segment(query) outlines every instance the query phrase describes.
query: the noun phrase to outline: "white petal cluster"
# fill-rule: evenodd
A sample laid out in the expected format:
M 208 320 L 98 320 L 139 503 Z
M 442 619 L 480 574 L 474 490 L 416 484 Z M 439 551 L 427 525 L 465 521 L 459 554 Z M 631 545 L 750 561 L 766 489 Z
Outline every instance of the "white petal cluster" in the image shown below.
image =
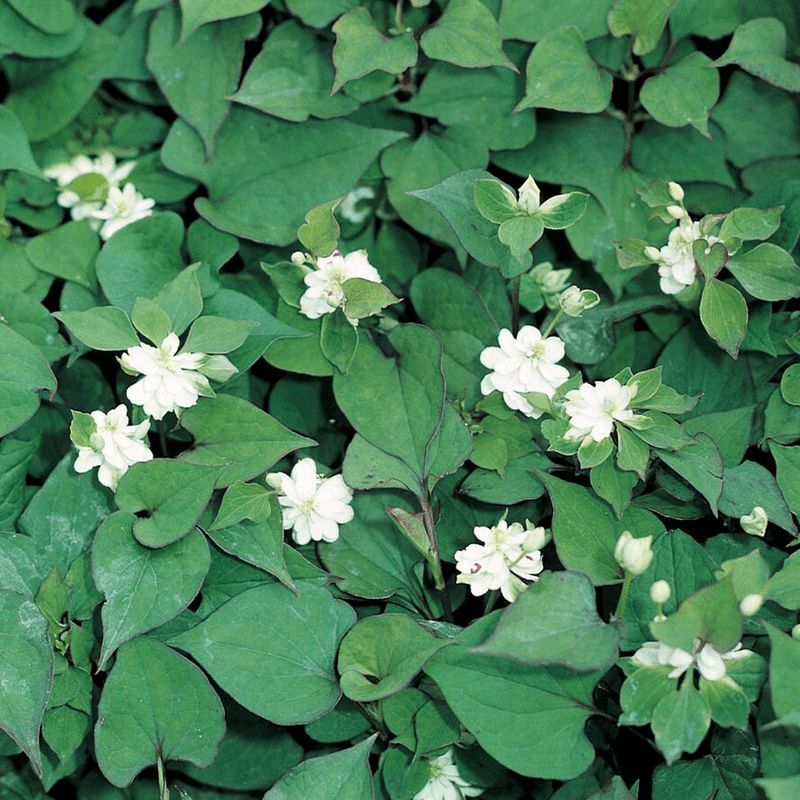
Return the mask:
M 715 681 L 724 677 L 726 672 L 725 661 L 748 657 L 752 651 L 742 649 L 740 642 L 731 650 L 720 653 L 709 643 L 696 639 L 694 651 L 690 653 L 680 648 L 670 646 L 661 642 L 645 642 L 632 656 L 633 663 L 641 667 L 653 667 L 668 666 L 673 667 L 667 676 L 671 678 L 679 677 L 691 667 L 695 666 L 706 680 Z
M 652 535 L 636 538 L 627 530 L 622 532 L 617 542 L 614 555 L 617 562 L 624 569 L 634 575 L 640 575 L 647 569 L 653 559 L 653 552 L 651 548 L 652 540 Z
M 760 537 L 764 537 L 769 520 L 768 516 L 764 508 L 760 506 L 755 506 L 750 514 L 747 514 L 740 517 L 740 523 L 743 530 L 748 534 Z
M 308 318 L 315 319 L 332 312 L 343 306 L 345 299 L 343 285 L 346 280 L 353 278 L 360 278 L 381 284 L 381 278 L 378 271 L 369 263 L 366 250 L 359 250 L 344 255 L 339 251 L 335 251 L 330 256 L 318 258 L 314 261 L 316 269 L 310 270 L 304 277 L 304 283 L 308 287 L 300 299 L 300 312 Z
M 129 181 L 120 188 L 135 166 L 135 160 L 117 166 L 115 156 L 110 151 L 104 151 L 94 158 L 79 154 L 68 162 L 56 164 L 44 170 L 45 176 L 55 180 L 61 190 L 57 198 L 58 205 L 69 209 L 72 220 L 87 219 L 92 227 L 100 233 L 101 238 L 107 240 L 118 230 L 135 221 L 151 214 L 155 201 L 143 197 Z M 103 199 L 94 196 L 84 197 L 70 185 L 83 176 L 93 176 L 94 180 L 88 181 L 87 188 L 96 189 Z
M 633 411 L 629 408 L 634 392 L 630 387 L 621 385 L 618 380 L 613 378 L 603 381 L 599 381 L 594 384 L 584 383 L 577 389 L 568 391 L 565 396 L 566 400 L 564 408 L 569 418 L 570 426 L 564 437 L 573 441 L 590 439 L 599 443 L 611 435 L 615 421 L 626 423 L 635 417 Z
M 333 542 L 339 538 L 339 525 L 352 521 L 354 514 L 351 504 L 353 494 L 340 475 L 325 478 L 317 474 L 316 466 L 312 458 L 305 458 L 297 462 L 289 475 L 282 473 L 269 473 L 266 477 L 267 483 L 278 491 L 278 502 L 282 509 L 282 523 L 284 529 L 291 529 L 294 541 L 300 545 L 308 544 L 311 540 Z
M 499 347 L 489 346 L 480 353 L 481 364 L 494 371 L 484 377 L 481 383 L 481 391 L 485 396 L 496 390 L 502 393 L 504 401 L 508 407 L 534 419 L 541 416 L 542 411 L 533 407 L 523 395 L 529 392 L 541 393 L 551 398 L 558 387 L 569 378 L 568 369 L 556 363 L 563 358 L 565 350 L 563 342 L 557 337 L 543 338 L 540 331 L 534 326 L 523 326 L 515 338 L 508 329 L 501 329 L 498 338 Z
M 474 528 L 474 534 L 483 544 L 474 543 L 455 553 L 456 567 L 459 572 L 457 583 L 468 584 L 473 595 L 480 596 L 491 590 L 500 590 L 507 602 L 513 602 L 526 585 L 525 581 L 536 582 L 543 569 L 541 550 L 547 541 L 547 533 L 543 527 L 532 527 L 528 522 L 524 528 L 520 523 L 508 524 L 506 520 L 500 520 L 494 527 L 478 526 Z
M 144 440 L 150 426 L 150 419 L 146 420 L 138 425 L 129 425 L 126 407 L 121 404 L 107 413 L 97 410 L 90 413 L 96 427 L 95 433 L 91 434 L 89 446 L 78 446 L 78 454 L 74 467 L 77 472 L 84 473 L 98 466 L 98 477 L 100 483 L 115 490 L 119 480 L 132 464 L 151 460 L 153 455 Z
M 413 800 L 461 800 L 466 797 L 477 797 L 483 793 L 483 789 L 470 784 L 460 776 L 457 766 L 453 763 L 452 749 L 442 755 L 427 761 L 430 771 L 430 776 L 427 784 L 414 796 Z
M 169 411 L 177 412 L 195 405 L 200 395 L 213 396 L 208 378 L 199 371 L 209 362 L 210 357 L 201 353 L 178 353 L 179 339 L 175 332 L 170 332 L 158 347 L 142 344 L 128 349 L 118 360 L 126 373 L 144 376 L 128 388 L 127 396 L 132 403 L 142 406 L 145 413 L 160 421 Z
M 694 241 L 705 238 L 709 246 L 720 240 L 715 236 L 702 236 L 698 222 L 693 222 L 680 207 L 675 206 L 675 214 L 682 214 L 675 228 L 670 232 L 667 244 L 659 249 L 649 247 L 645 249 L 645 254 L 659 266 L 660 287 L 663 292 L 674 295 L 693 285 L 697 277 L 697 273 L 693 250 Z

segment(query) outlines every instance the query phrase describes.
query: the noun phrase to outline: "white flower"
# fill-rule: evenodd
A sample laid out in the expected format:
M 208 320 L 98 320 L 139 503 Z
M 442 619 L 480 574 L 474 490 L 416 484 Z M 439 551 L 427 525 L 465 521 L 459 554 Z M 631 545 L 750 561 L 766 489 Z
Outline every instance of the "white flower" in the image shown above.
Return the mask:
M 651 586 L 650 593 L 650 597 L 653 602 L 657 604 L 662 605 L 668 601 L 671 594 L 671 589 L 669 583 L 665 580 L 657 580 Z
M 465 797 L 477 797 L 483 793 L 483 789 L 470 784 L 460 776 L 457 766 L 453 762 L 452 750 L 449 750 L 441 756 L 428 760 L 430 776 L 427 784 L 414 796 L 413 800 L 461 800 Z
M 506 520 L 500 520 L 494 527 L 478 526 L 474 528 L 474 534 L 483 544 L 470 544 L 466 548 L 455 553 L 456 567 L 459 572 L 457 583 L 468 584 L 473 595 L 480 596 L 491 590 L 500 590 L 507 602 L 513 602 L 526 585 L 524 581 L 536 582 L 543 568 L 541 549 L 547 541 L 546 530 L 540 527 L 531 527 L 531 523 L 526 520 L 526 529 L 519 523 L 508 524 Z
M 126 183 L 122 190 L 113 186 L 109 188 L 108 195 L 104 207 L 93 214 L 94 218 L 98 220 L 105 220 L 99 232 L 102 239 L 107 240 L 117 231 L 134 222 L 151 215 L 155 200 L 145 197 L 137 191 L 132 183 Z
M 137 405 L 141 405 L 146 413 L 159 421 L 169 412 L 195 405 L 200 395 L 213 396 L 208 380 L 199 370 L 208 362 L 209 356 L 199 353 L 177 353 L 180 341 L 175 333 L 171 331 L 158 347 L 142 344 L 128 349 L 119 359 L 122 368 L 131 374 L 140 374 L 145 376 L 127 389 L 128 400 Z
M 614 556 L 618 564 L 634 575 L 640 575 L 647 569 L 653 558 L 653 553 L 651 547 L 653 535 L 636 538 L 627 530 L 622 532 L 616 544 Z
M 96 427 L 95 432 L 90 435 L 89 446 L 78 446 L 78 456 L 73 467 L 81 474 L 99 466 L 98 481 L 113 490 L 121 477 L 132 464 L 151 460 L 154 456 L 143 440 L 150 428 L 150 419 L 145 420 L 138 425 L 129 425 L 126 407 L 121 404 L 107 413 L 97 410 L 90 413 Z
M 109 151 L 102 151 L 98 157 L 93 159 L 85 155 L 76 156 L 68 162 L 53 165 L 44 170 L 45 176 L 55 180 L 62 190 L 57 197 L 58 204 L 69 209 L 73 220 L 87 219 L 96 220 L 96 213 L 103 208 L 103 200 L 82 198 L 79 193 L 67 187 L 77 179 L 83 176 L 94 176 L 96 180 L 87 183 L 86 189 L 97 188 L 103 196 L 113 187 L 118 187 L 128 176 L 135 165 L 135 160 L 118 166 L 113 154 Z
M 645 254 L 659 265 L 660 287 L 663 292 L 669 294 L 676 294 L 694 284 L 697 277 L 696 266 L 692 248 L 695 241 L 699 239 L 705 239 L 709 247 L 719 240 L 716 236 L 702 236 L 698 222 L 693 222 L 682 208 L 675 206 L 667 210 L 674 215 L 679 213 L 679 222 L 669 234 L 668 243 L 659 250 L 653 247 L 645 247 Z
M 730 650 L 722 653 L 718 652 L 710 643 L 703 643 L 697 638 L 694 643 L 694 652 L 690 653 L 680 648 L 670 646 L 661 642 L 646 642 L 632 656 L 633 663 L 641 667 L 669 666 L 673 668 L 667 676 L 673 679 L 681 675 L 694 665 L 706 680 L 715 681 L 723 678 L 726 672 L 725 661 L 750 656 L 752 651 L 742 649 L 740 643 Z
M 481 364 L 494 371 L 482 379 L 481 388 L 482 394 L 487 395 L 496 390 L 502 392 L 505 404 L 531 418 L 539 418 L 543 413 L 532 405 L 521 393 L 534 392 L 541 393 L 551 398 L 558 387 L 569 378 L 568 370 L 556 363 L 564 356 L 564 344 L 557 336 L 543 339 L 539 330 L 532 326 L 523 326 L 515 338 L 508 329 L 501 329 L 498 338 L 499 347 L 489 346 L 480 353 Z
M 300 299 L 300 312 L 311 319 L 315 319 L 332 312 L 343 305 L 345 301 L 343 285 L 346 280 L 353 278 L 360 278 L 381 284 L 381 278 L 378 271 L 368 262 L 366 250 L 357 250 L 344 256 L 337 250 L 330 256 L 316 259 L 316 269 L 308 272 L 303 279 L 308 288 Z
M 749 515 L 744 515 L 740 517 L 740 523 L 743 530 L 747 533 L 755 536 L 764 537 L 768 522 L 768 516 L 763 507 L 755 506 Z
M 615 378 L 596 382 L 594 386 L 585 382 L 577 390 L 571 390 L 566 393 L 565 411 L 569 417 L 570 426 L 565 435 L 566 440 L 585 440 L 589 438 L 596 442 L 601 442 L 611 435 L 615 421 L 628 422 L 634 418 L 633 411 L 628 407 L 634 394 L 630 387 L 621 385 Z
M 269 473 L 266 477 L 267 483 L 279 491 L 278 502 L 282 508 L 282 523 L 284 529 L 292 529 L 293 540 L 300 545 L 308 544 L 311 540 L 333 542 L 339 538 L 339 525 L 353 520 L 354 512 L 350 504 L 353 494 L 340 475 L 324 478 L 317 474 L 315 463 L 311 458 L 305 458 L 297 462 L 289 475 L 282 473 Z

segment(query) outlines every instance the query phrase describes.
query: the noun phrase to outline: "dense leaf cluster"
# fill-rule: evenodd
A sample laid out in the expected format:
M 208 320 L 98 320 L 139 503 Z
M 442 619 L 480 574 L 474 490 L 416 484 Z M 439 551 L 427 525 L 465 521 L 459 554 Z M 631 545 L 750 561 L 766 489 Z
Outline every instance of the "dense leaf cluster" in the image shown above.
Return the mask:
M 788 800 L 800 790 L 797 518 L 800 514 L 800 266 L 800 21 L 793 0 L 148 0 L 0 0 L 0 798 L 264 800 L 427 800 L 443 753 L 460 777 L 450 794 L 533 800 Z M 120 355 L 172 336 L 205 373 L 181 376 L 192 400 L 151 420 L 146 440 L 155 458 L 128 463 L 112 487 L 75 468 L 76 449 L 97 447 L 95 412 L 127 406 L 134 427 L 149 418 L 127 393 L 139 376 Z M 512 603 L 459 582 L 455 556 L 502 519 L 548 528 L 542 571 Z M 333 541 L 292 542 L 273 477 L 307 456 L 352 488 L 354 515 Z M 513 389 L 523 414 L 486 387 L 482 353 L 528 325 L 564 342 L 569 379 L 550 393 Z M 311 270 L 363 250 L 382 277 L 340 280 L 329 312 L 302 313 Z M 580 434 L 572 411 L 601 385 L 622 400 L 606 435 Z M 622 568 L 617 543 L 626 531 L 651 551 L 636 570 Z M 680 261 L 690 272 L 683 291 L 666 294 L 660 279 Z M 669 584 L 667 599 L 650 591 L 656 581 Z

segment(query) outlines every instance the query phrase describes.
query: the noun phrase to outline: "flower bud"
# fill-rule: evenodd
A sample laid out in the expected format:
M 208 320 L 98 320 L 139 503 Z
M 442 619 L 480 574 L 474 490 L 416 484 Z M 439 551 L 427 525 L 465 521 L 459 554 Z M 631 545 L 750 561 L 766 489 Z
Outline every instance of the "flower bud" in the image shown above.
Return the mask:
M 561 308 L 568 315 L 572 317 L 579 317 L 584 311 L 597 305 L 600 301 L 600 296 L 594 290 L 581 290 L 578 286 L 572 285 L 563 291 L 559 297 L 559 304 Z
M 650 590 L 650 596 L 652 601 L 657 604 L 660 605 L 668 601 L 671 594 L 671 589 L 669 583 L 665 580 L 658 580 L 653 583 Z
M 648 246 L 644 248 L 644 255 L 649 259 L 654 262 L 658 262 L 660 260 L 661 256 L 659 249 L 653 246 Z
M 739 605 L 740 611 L 743 616 L 751 616 L 758 612 L 762 605 L 764 599 L 762 594 L 748 594 L 741 600 Z
M 687 216 L 686 212 L 681 206 L 675 205 L 666 206 L 666 210 L 668 214 L 677 220 L 680 220 Z
M 798 624 L 797 624 L 792 628 L 791 633 L 792 638 L 796 639 L 800 639 L 800 623 Z
M 540 189 L 530 174 L 518 191 L 518 205 L 520 209 L 530 214 L 535 212 L 540 207 Z
M 678 202 L 682 202 L 684 198 L 684 191 L 682 187 L 677 183 L 671 180 L 668 184 L 668 190 L 670 195 L 674 200 Z
M 633 575 L 640 575 L 646 570 L 652 561 L 653 555 L 651 547 L 652 535 L 636 538 L 628 531 L 623 531 L 616 545 L 614 556 L 618 564 Z
M 768 522 L 768 517 L 764 509 L 759 506 L 755 506 L 750 514 L 740 517 L 740 523 L 743 530 L 747 533 L 756 536 L 763 537 L 765 533 Z
M 291 254 L 290 259 L 292 263 L 298 266 L 302 266 L 306 261 L 306 254 L 301 251 L 296 251 Z
M 528 537 L 525 543 L 525 549 L 529 551 L 532 550 L 542 550 L 549 540 L 550 536 L 549 531 L 543 527 L 534 525 L 527 518 L 525 524 L 525 528 L 528 532 Z

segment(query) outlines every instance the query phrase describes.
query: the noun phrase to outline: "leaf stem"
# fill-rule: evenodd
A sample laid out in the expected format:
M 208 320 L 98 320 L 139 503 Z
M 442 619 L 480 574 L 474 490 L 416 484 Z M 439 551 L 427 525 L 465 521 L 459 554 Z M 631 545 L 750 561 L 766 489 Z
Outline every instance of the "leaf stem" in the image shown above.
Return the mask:
M 624 616 L 629 590 L 633 577 L 633 573 L 628 570 L 625 570 L 622 589 L 615 615 L 614 614 L 615 619 L 622 619 Z
M 514 337 L 516 337 L 519 329 L 520 311 L 520 300 L 519 302 L 521 276 L 517 275 L 512 279 L 511 312 L 511 332 Z
M 160 751 L 157 754 L 157 765 L 160 800 L 169 800 L 169 790 L 167 784 L 164 764 Z
M 446 588 L 442 570 L 432 504 L 429 492 L 425 490 L 424 494 L 419 498 L 423 515 L 423 522 L 431 547 L 433 558 L 428 560 L 433 573 L 434 583 L 440 599 L 446 622 L 454 622 L 452 608 Z
M 560 308 L 557 314 L 553 318 L 542 333 L 542 339 L 546 338 L 553 330 L 558 322 L 565 313 L 563 308 Z

